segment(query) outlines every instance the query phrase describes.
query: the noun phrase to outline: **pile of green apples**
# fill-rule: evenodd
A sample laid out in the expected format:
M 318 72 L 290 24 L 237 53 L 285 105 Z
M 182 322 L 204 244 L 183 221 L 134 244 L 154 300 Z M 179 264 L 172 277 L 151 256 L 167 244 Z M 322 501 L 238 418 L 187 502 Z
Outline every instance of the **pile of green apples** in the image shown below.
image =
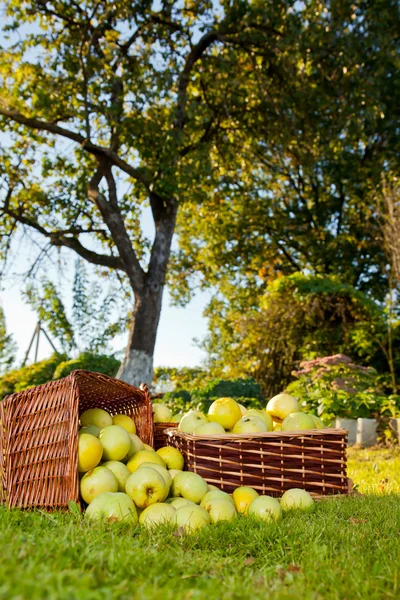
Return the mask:
M 178 429 L 186 433 L 205 436 L 209 435 L 238 434 L 250 434 L 277 431 L 293 431 L 319 429 L 326 427 L 319 417 L 301 411 L 298 401 L 293 397 L 285 393 L 281 393 L 269 400 L 265 410 L 248 409 L 231 398 L 219 398 L 211 405 L 207 415 L 199 411 L 192 410 L 183 415 L 173 415 L 168 407 L 163 404 L 153 404 L 153 410 L 154 422 L 179 422 Z
M 134 421 L 131 417 L 121 414 L 113 417 L 103 409 L 95 408 L 82 413 L 78 442 L 78 467 L 80 475 L 80 492 L 82 500 L 86 503 L 85 520 L 92 522 L 98 521 L 109 523 L 123 521 L 133 525 L 139 524 L 148 529 L 170 522 L 184 533 L 190 533 L 220 521 L 230 521 L 241 515 L 250 515 L 267 522 L 280 520 L 283 512 L 297 508 L 306 511 L 314 510 L 314 499 L 303 489 L 292 489 L 284 493 L 281 499 L 260 495 L 252 487 L 237 487 L 231 495 L 206 482 L 200 475 L 184 470 L 184 458 L 177 448 L 166 446 L 156 451 L 142 442 L 137 435 Z

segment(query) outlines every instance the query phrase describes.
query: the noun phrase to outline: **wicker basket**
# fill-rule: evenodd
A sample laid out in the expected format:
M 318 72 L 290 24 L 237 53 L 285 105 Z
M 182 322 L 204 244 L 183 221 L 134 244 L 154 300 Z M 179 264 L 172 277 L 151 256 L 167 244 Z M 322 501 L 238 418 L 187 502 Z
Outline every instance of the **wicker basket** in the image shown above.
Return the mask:
M 178 423 L 170 422 L 165 422 L 161 423 L 154 423 L 154 446 L 155 450 L 168 445 L 168 437 L 166 433 L 166 429 L 172 429 L 178 427 Z
M 71 373 L 68 377 L 42 385 L 8 396 L 0 404 L 0 433 L 3 500 L 11 507 L 66 507 L 70 500 L 79 501 L 79 481 L 77 460 L 79 415 L 87 409 L 97 407 L 105 409 L 111 414 L 125 413 L 134 418 L 139 436 L 145 443 L 153 445 L 153 420 L 150 398 L 146 385 L 139 389 L 120 381 L 101 374 L 78 370 Z
M 230 493 L 238 486 L 250 486 L 263 493 L 278 497 L 291 488 L 303 488 L 317 497 L 332 494 L 348 494 L 348 482 L 346 472 L 346 457 L 347 431 L 343 429 L 329 429 L 294 432 L 259 433 L 254 435 L 244 434 L 217 436 L 193 436 L 177 430 L 166 430 L 169 439 L 168 443 L 181 451 L 185 459 L 186 469 L 196 472 L 208 482 Z

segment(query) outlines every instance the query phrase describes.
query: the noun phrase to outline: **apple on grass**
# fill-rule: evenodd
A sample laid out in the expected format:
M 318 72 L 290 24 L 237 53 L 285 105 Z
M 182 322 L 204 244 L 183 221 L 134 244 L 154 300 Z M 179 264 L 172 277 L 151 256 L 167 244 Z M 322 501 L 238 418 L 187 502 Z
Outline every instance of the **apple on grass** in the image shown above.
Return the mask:
M 255 416 L 261 419 L 265 424 L 267 428 L 267 431 L 273 431 L 273 420 L 272 418 L 266 411 L 262 410 L 251 409 L 247 411 L 246 416 Z
M 112 425 L 112 418 L 110 414 L 106 411 L 100 408 L 92 408 L 94 409 L 89 409 L 82 413 L 80 417 L 80 422 L 82 427 L 85 426 L 93 425 L 101 429 L 106 427 Z
M 127 462 L 127 467 L 132 474 L 137 470 L 142 463 L 147 462 L 155 463 L 160 465 L 165 468 L 166 464 L 164 460 L 155 452 L 151 450 L 142 450 L 137 453 Z
M 219 398 L 211 404 L 208 413 L 208 420 L 212 422 L 217 422 L 225 429 L 233 428 L 235 424 L 242 416 L 240 408 L 237 402 L 232 398 Z
M 176 512 L 176 508 L 170 504 L 164 503 L 157 503 L 151 505 L 144 509 L 139 518 L 139 523 L 146 528 L 150 529 L 162 524 L 171 523 L 174 516 Z
M 125 522 L 131 525 L 136 525 L 138 521 L 138 517 L 136 508 L 132 500 L 127 494 L 118 492 L 114 493 L 110 492 L 104 492 L 98 496 L 90 503 L 85 512 L 84 519 L 91 522 L 96 521 L 109 523 L 116 522 Z
M 215 489 L 217 490 L 212 490 L 207 492 L 200 502 L 200 506 L 209 512 L 209 507 L 214 499 L 218 498 L 223 499 L 227 502 L 230 502 L 234 507 L 235 505 L 233 498 L 227 493 L 221 490 Z
M 100 463 L 103 453 L 103 448 L 101 443 L 97 437 L 88 433 L 82 433 L 78 438 L 78 471 L 82 473 L 95 468 Z
M 250 503 L 248 510 L 248 515 L 253 516 L 257 518 L 268 522 L 277 521 L 277 522 L 281 519 L 282 513 L 281 505 L 277 499 L 269 496 L 259 496 Z
M 172 418 L 172 413 L 170 409 L 164 404 L 159 403 L 161 404 L 153 404 L 153 415 L 154 423 L 159 423 L 170 422 L 171 416 Z
M 149 467 L 143 467 L 131 474 L 126 483 L 126 492 L 138 508 L 144 508 L 157 502 L 162 502 L 166 496 L 167 490 L 164 479 L 160 473 L 154 469 Z
M 247 486 L 242 486 L 235 489 L 232 495 L 235 505 L 237 512 L 241 514 L 247 515 L 249 506 L 253 500 L 259 496 L 258 492 L 252 488 Z
M 166 464 L 167 468 L 170 469 L 182 470 L 184 466 L 184 460 L 183 456 L 179 450 L 171 446 L 166 446 L 157 450 L 157 454 L 163 459 Z
M 115 425 L 110 425 L 101 430 L 99 437 L 101 443 L 103 447 L 103 459 L 110 461 L 120 461 L 125 458 L 131 447 L 131 441 L 128 432 L 122 427 Z
M 182 432 L 192 434 L 198 426 L 203 424 L 208 423 L 208 421 L 204 414 L 199 411 L 192 410 L 185 414 L 182 418 L 177 428 Z
M 308 414 L 300 412 L 295 412 L 287 416 L 283 421 L 281 425 L 283 431 L 295 431 L 315 429 L 315 423 L 313 419 Z
M 193 435 L 219 435 L 226 434 L 225 429 L 219 423 L 213 422 L 208 422 L 200 425 L 194 430 Z
M 211 522 L 213 524 L 219 521 L 231 521 L 237 516 L 237 512 L 234 503 L 229 501 L 222 497 L 214 497 L 208 501 L 206 510 L 210 514 Z
M 130 471 L 127 469 L 126 465 L 121 462 L 117 461 L 106 461 L 101 465 L 112 471 L 116 478 L 118 483 L 118 492 L 125 492 L 125 488 L 126 482 L 130 475 Z
M 282 393 L 275 396 L 271 399 L 269 401 L 266 408 L 266 412 L 270 415 L 275 422 L 282 422 L 286 417 L 292 413 L 299 412 L 300 408 L 298 402 L 294 397 L 286 393 Z
M 246 415 L 237 421 L 234 426 L 232 432 L 233 434 L 254 433 L 264 433 L 268 431 L 267 427 L 264 421 L 257 416 L 250 416 Z
M 175 476 L 172 482 L 171 491 L 173 496 L 182 496 L 182 497 L 192 501 L 196 504 L 200 503 L 202 499 L 208 491 L 208 486 L 205 480 L 197 474 L 192 472 L 182 472 Z
M 118 414 L 112 417 L 113 425 L 117 425 L 123 428 L 129 433 L 136 434 L 136 427 L 135 423 L 133 419 L 127 415 L 123 414 Z
M 177 509 L 173 518 L 173 522 L 179 527 L 183 528 L 186 533 L 192 533 L 199 530 L 209 524 L 211 520 L 209 513 L 201 507 L 196 505 L 186 505 Z
M 286 491 L 281 498 L 280 503 L 281 507 L 284 512 L 289 510 L 298 509 L 302 510 L 306 512 L 312 512 L 315 508 L 315 502 L 311 495 L 307 491 L 303 489 L 297 488 L 293 488 Z
M 84 475 L 80 481 L 80 492 L 83 499 L 89 505 L 96 497 L 105 492 L 118 492 L 118 482 L 112 471 L 105 467 L 100 466 L 89 471 Z

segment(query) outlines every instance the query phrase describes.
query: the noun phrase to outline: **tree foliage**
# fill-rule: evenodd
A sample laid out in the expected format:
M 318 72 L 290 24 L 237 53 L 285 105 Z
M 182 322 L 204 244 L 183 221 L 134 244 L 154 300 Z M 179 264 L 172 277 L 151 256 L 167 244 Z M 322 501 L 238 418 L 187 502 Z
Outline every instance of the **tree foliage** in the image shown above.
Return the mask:
M 15 359 L 15 355 L 17 347 L 12 335 L 11 334 L 7 334 L 5 317 L 4 312 L 0 305 L 0 375 L 9 370 L 13 363 Z

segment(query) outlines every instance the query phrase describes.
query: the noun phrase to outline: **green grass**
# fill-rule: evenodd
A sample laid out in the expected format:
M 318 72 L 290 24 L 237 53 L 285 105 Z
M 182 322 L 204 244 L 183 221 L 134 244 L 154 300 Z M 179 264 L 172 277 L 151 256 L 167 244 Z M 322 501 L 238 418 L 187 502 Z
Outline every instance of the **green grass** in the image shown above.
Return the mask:
M 173 600 L 290 599 L 387 599 L 400 597 L 400 495 L 400 455 L 386 450 L 350 451 L 349 474 L 365 496 L 333 499 L 319 503 L 315 512 L 308 515 L 293 514 L 285 517 L 279 525 L 267 525 L 243 518 L 231 524 L 211 527 L 196 535 L 180 537 L 167 527 L 152 534 L 119 526 L 90 528 L 74 515 L 0 510 L 0 598 L 17 600 L 39 599 L 92 600 Z

